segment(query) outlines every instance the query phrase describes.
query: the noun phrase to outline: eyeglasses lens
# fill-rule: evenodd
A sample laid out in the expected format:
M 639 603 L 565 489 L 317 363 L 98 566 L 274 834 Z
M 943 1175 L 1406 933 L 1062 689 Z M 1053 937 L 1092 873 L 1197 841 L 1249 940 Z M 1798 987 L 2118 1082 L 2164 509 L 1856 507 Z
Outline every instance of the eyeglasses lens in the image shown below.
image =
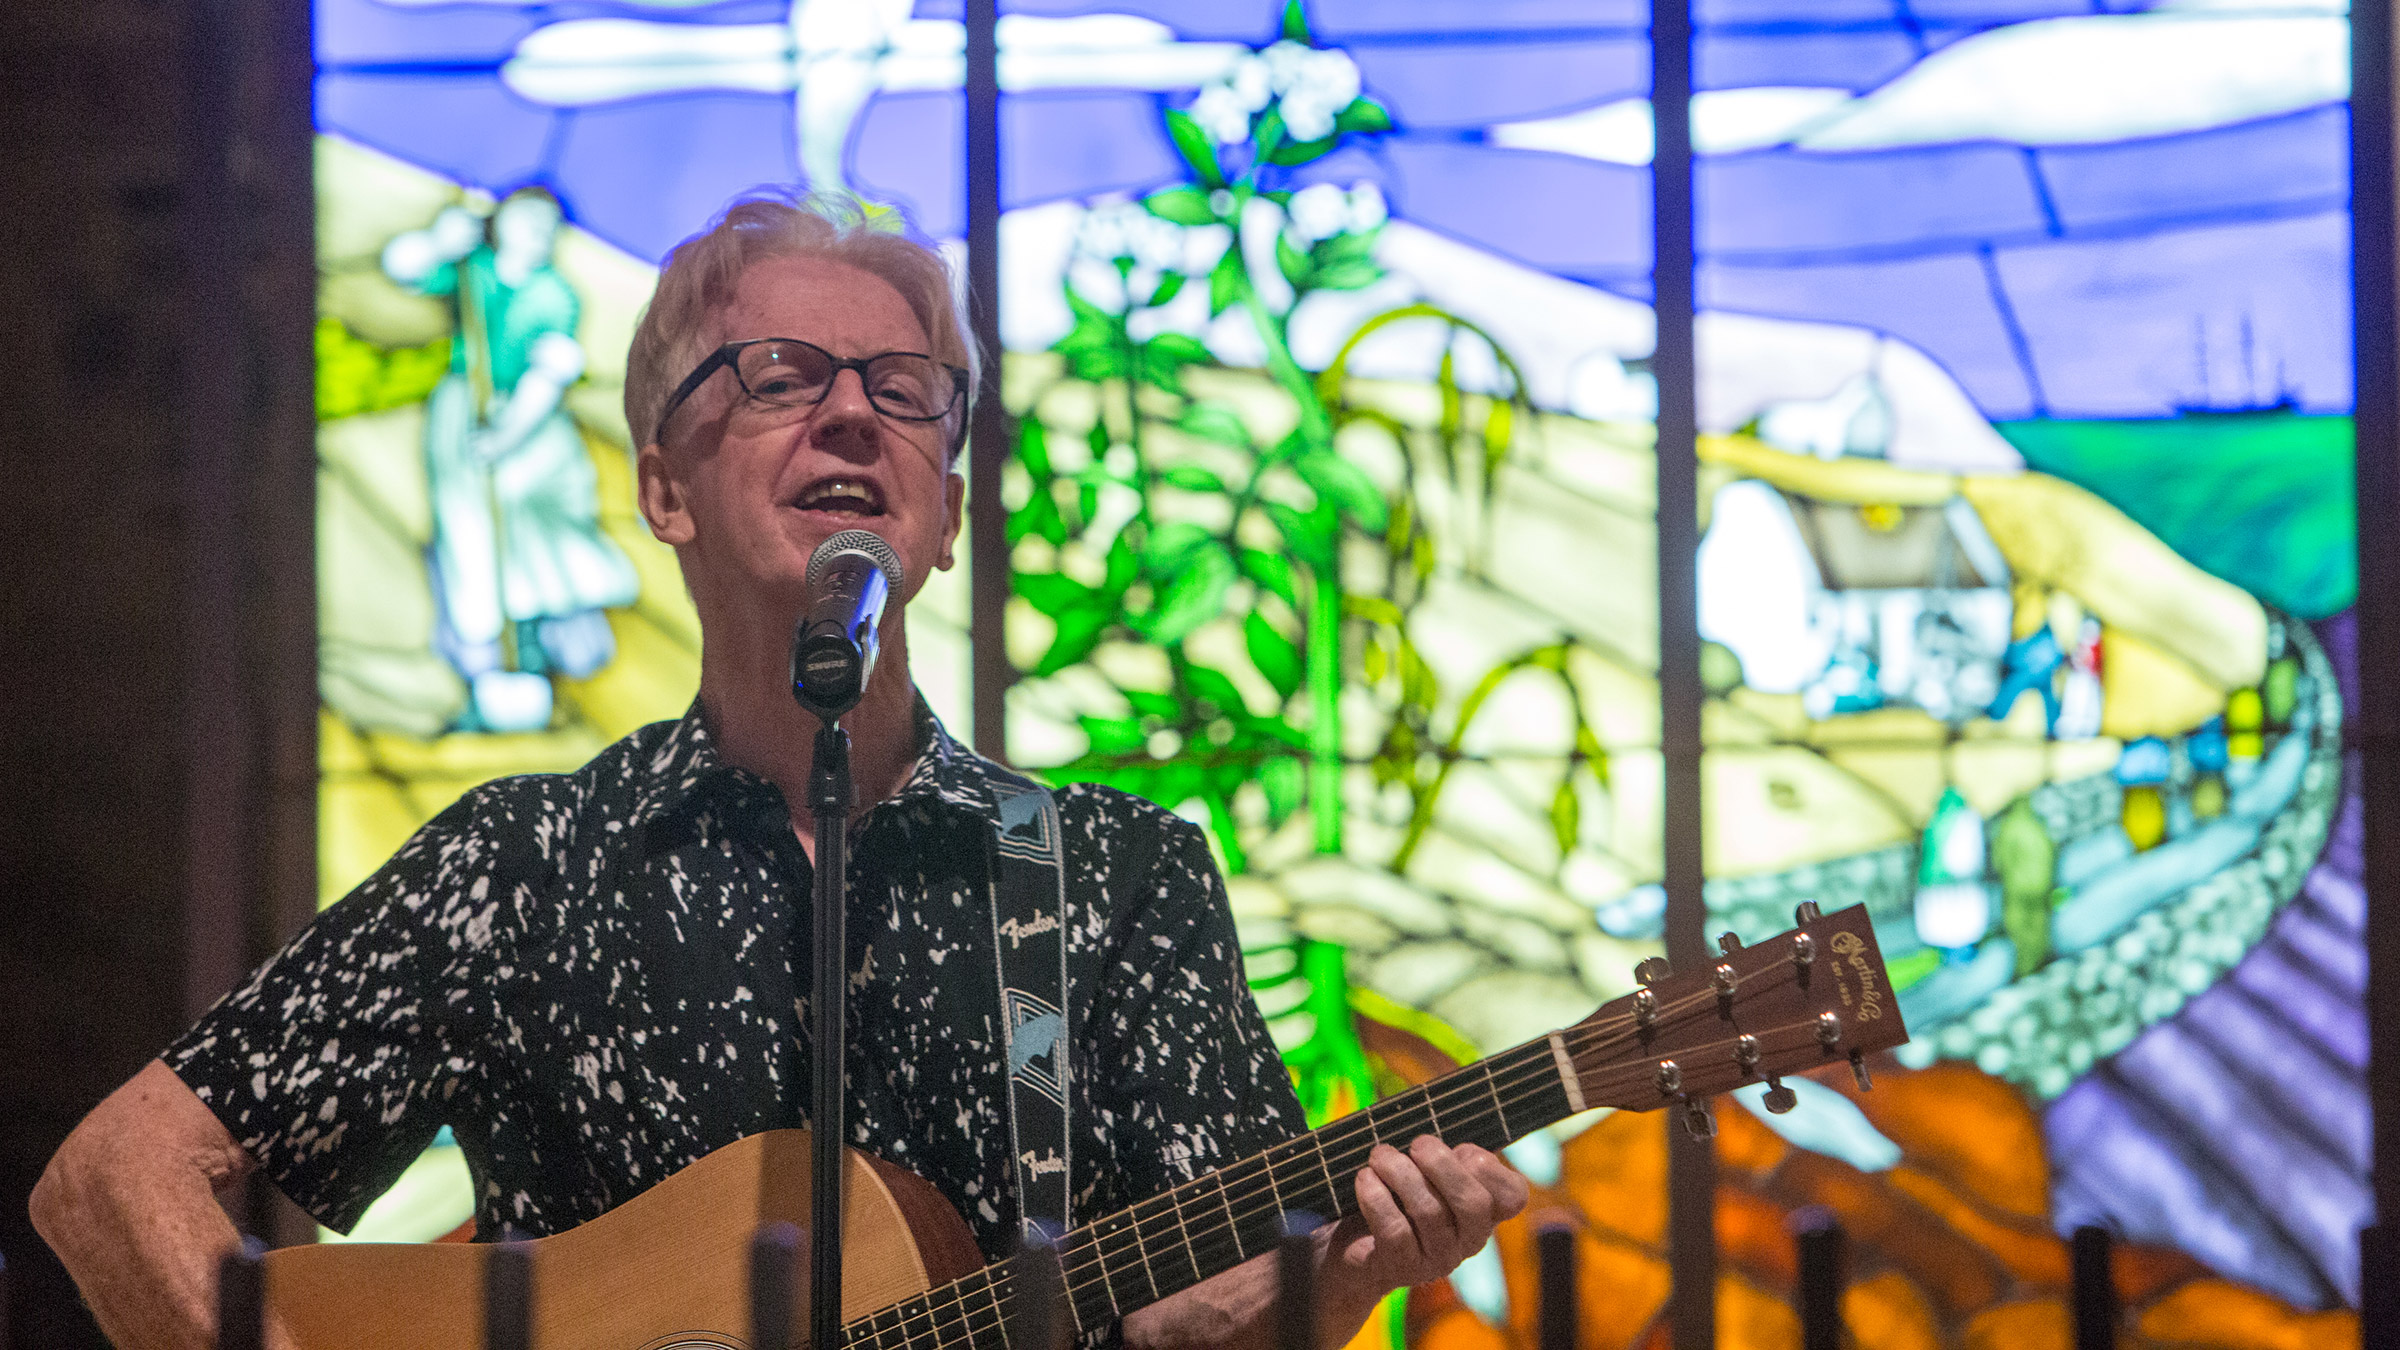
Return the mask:
M 760 343 L 742 350 L 738 360 L 742 384 L 753 397 L 782 406 L 806 406 L 826 399 L 838 368 L 829 354 L 804 343 Z M 931 421 L 949 411 L 957 392 L 946 368 L 932 358 L 906 353 L 886 353 L 870 358 L 861 374 L 868 397 L 885 413 L 902 418 Z

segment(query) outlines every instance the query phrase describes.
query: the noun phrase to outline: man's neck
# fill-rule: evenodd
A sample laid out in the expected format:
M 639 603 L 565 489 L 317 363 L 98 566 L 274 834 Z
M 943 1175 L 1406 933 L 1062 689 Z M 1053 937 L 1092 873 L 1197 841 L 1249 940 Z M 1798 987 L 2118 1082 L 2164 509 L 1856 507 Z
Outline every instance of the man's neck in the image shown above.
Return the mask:
M 748 639 L 704 633 L 700 700 L 721 760 L 773 782 L 789 802 L 794 830 L 813 859 L 815 823 L 806 803 L 819 719 L 799 707 L 791 695 L 787 632 L 774 641 L 752 627 Z M 908 671 L 903 615 L 896 612 L 886 616 L 881 629 L 882 653 L 861 703 L 840 721 L 850 734 L 855 816 L 897 792 L 916 762 L 915 693 Z

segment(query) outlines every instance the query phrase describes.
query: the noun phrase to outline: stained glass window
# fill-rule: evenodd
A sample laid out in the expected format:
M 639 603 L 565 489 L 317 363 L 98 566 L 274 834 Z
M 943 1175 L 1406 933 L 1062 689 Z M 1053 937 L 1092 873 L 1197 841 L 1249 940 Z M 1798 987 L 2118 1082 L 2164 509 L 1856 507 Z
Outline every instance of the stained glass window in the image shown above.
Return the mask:
M 2332 1332 L 2358 1299 L 2354 1230 L 2366 1214 L 2358 824 L 2335 754 L 2355 581 L 2350 560 L 2346 12 L 2320 0 L 1708 0 L 1696 49 L 1706 894 L 1712 925 L 1765 937 L 1803 900 L 1869 906 L 1917 1037 L 1874 1095 L 1812 1080 L 1789 1116 L 1723 1105 L 1720 1322 L 1771 1338 L 1790 1323 L 1788 1212 L 1828 1204 L 1859 1239 L 1850 1320 L 1927 1344 L 2032 1333 L 2063 1296 L 2062 1230 L 2104 1222 L 2134 1244 L 2122 1291 L 2144 1336 L 2204 1326 L 2228 1346 Z M 1257 992 L 1318 1115 L 1582 1016 L 1659 946 L 1661 837 L 1647 7 L 1629 0 L 1025 0 L 1000 17 L 1003 389 L 1016 436 L 1003 492 L 1013 575 L 1007 745 L 1018 764 L 1140 791 L 1206 827 L 1228 874 Z M 698 628 L 667 555 L 633 517 L 618 396 L 625 343 L 663 251 L 744 187 L 805 177 L 891 205 L 950 247 L 965 231 L 962 14 L 939 0 L 539 4 L 323 0 L 318 39 L 324 894 L 329 903 L 460 790 L 493 774 L 567 767 L 692 696 Z M 1529 1140 L 1514 1158 L 1583 1227 L 1589 1326 L 1639 1345 L 1667 1293 L 1661 1121 L 1627 1114 Z M 1518 1228 L 1374 1335 L 1479 1346 L 1529 1335 L 1529 1235 Z M 956 731 L 971 703 L 963 577 L 946 573 L 911 616 L 916 677 Z M 455 1152 L 436 1151 L 368 1227 L 428 1237 L 460 1218 Z

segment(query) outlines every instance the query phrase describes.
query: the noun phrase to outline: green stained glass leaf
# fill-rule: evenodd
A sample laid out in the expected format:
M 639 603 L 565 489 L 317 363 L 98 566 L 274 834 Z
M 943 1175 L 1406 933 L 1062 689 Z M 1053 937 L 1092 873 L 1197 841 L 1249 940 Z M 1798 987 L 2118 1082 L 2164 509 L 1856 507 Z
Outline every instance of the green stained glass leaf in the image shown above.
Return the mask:
M 1334 537 L 1338 522 L 1331 511 L 1304 513 L 1281 503 L 1264 503 L 1265 510 L 1282 535 L 1290 553 L 1314 568 L 1328 565 L 1333 561 Z
M 1218 223 L 1218 218 L 1210 205 L 1208 193 L 1186 183 L 1152 194 L 1144 200 L 1144 206 L 1152 214 L 1177 224 L 1188 226 L 1204 226 Z
M 1224 481 L 1213 471 L 1194 465 L 1179 465 L 1168 469 L 1161 476 L 1163 482 L 1167 485 L 1184 491 L 1221 494 L 1227 491 Z
M 1087 432 L 1085 437 L 1095 470 L 1105 458 L 1113 443 L 1104 419 L 1096 419 Z
M 1145 303 L 1148 307 L 1155 307 L 1167 304 L 1181 291 L 1187 279 L 1183 273 L 1171 271 L 1164 274 Z
M 1172 695 L 1146 691 L 1128 690 L 1122 692 L 1129 703 L 1140 716 L 1172 721 L 1181 719 L 1184 710 L 1179 701 Z
M 1177 109 L 1167 109 L 1165 116 L 1171 140 L 1180 155 L 1191 168 L 1202 184 L 1211 189 L 1224 187 L 1224 176 L 1211 138 L 1189 114 Z
M 1173 521 L 1151 528 L 1142 555 L 1142 567 L 1151 576 L 1163 578 L 1176 574 L 1197 550 L 1213 542 L 1214 536 L 1205 528 L 1189 521 Z
M 1110 596 L 1121 596 L 1139 575 L 1139 559 L 1126 533 L 1120 530 L 1112 542 L 1106 558 L 1106 577 L 1103 588 Z
M 1183 681 L 1196 699 L 1222 710 L 1240 713 L 1247 709 L 1237 687 L 1223 672 L 1204 666 L 1192 665 L 1185 668 Z
M 1551 805 L 1550 816 L 1556 839 L 1562 854 L 1573 851 L 1579 838 L 1580 814 L 1580 800 L 1574 788 L 1571 774 L 1558 788 Z
M 1238 299 L 1244 276 L 1241 248 L 1236 244 L 1228 247 L 1210 273 L 1210 313 L 1212 318 L 1221 314 Z
M 1078 718 L 1090 742 L 1089 753 L 1102 756 L 1113 756 L 1143 752 L 1146 740 L 1146 734 L 1137 718 L 1113 719 L 1087 716 Z
M 1220 402 L 1205 401 L 1192 403 L 1184 411 L 1177 424 L 1181 430 L 1204 439 L 1238 448 L 1248 448 L 1251 443 L 1249 431 L 1238 412 L 1228 405 Z
M 1158 387 L 1177 394 L 1184 393 L 1179 371 L 1185 366 L 1210 360 L 1206 347 L 1196 339 L 1182 333 L 1162 332 L 1140 347 L 1143 378 Z
M 1041 677 L 1052 675 L 1084 659 L 1098 643 L 1111 621 L 1112 615 L 1105 607 L 1070 608 L 1059 616 L 1052 645 L 1035 667 L 1032 674 Z
M 1190 552 L 1181 566 L 1165 584 L 1158 601 L 1145 626 L 1150 640 L 1163 644 L 1177 642 L 1219 613 L 1236 576 L 1235 564 L 1222 547 L 1212 540 Z
M 1094 478 L 1086 475 L 1080 483 L 1078 490 L 1078 513 L 1080 523 L 1086 527 L 1096 518 L 1099 501 L 1100 483 Z
M 1310 257 L 1313 285 L 1325 289 L 1360 289 L 1382 278 L 1384 270 L 1374 262 L 1372 254 L 1376 233 L 1342 234 L 1320 241 L 1312 247 Z
M 1279 233 L 1276 238 L 1275 253 L 1279 269 L 1290 284 L 1296 289 L 1304 289 L 1312 284 L 1311 277 L 1312 268 L 1308 256 L 1300 252 L 1285 235 Z
M 1297 647 L 1274 628 L 1261 614 L 1254 611 L 1246 616 L 1244 626 L 1246 647 L 1253 664 L 1283 698 L 1288 699 L 1298 690 L 1303 678 L 1305 664 Z
M 1309 163 L 1324 156 L 1337 146 L 1340 138 L 1338 134 L 1315 140 L 1287 143 L 1277 147 L 1269 156 L 1270 161 L 1279 165 L 1294 166 Z
M 1286 40 L 1307 44 L 1314 43 L 1307 21 L 1304 0 L 1287 0 L 1283 13 L 1281 27 L 1281 37 Z
M 1023 506 L 1011 514 L 1007 523 L 1006 538 L 1012 546 L 1030 535 L 1039 535 L 1054 546 L 1064 545 L 1067 525 L 1046 485 L 1037 489 Z
M 1057 620 L 1076 610 L 1100 607 L 1097 593 L 1069 577 L 1055 573 L 1019 573 L 1012 580 L 1016 593 L 1026 598 L 1038 612 Z
M 1081 379 L 1099 381 L 1123 376 L 1126 372 L 1126 355 L 1116 319 L 1079 296 L 1070 288 L 1065 292 L 1076 321 L 1070 332 L 1053 345 L 1052 350 L 1066 357 L 1074 374 Z
M 1288 559 L 1260 550 L 1246 548 L 1241 551 L 1241 564 L 1243 572 L 1259 585 L 1282 599 L 1296 611 L 1300 606 Z
M 1373 134 L 1392 130 L 1393 123 L 1388 111 L 1374 101 L 1362 96 L 1354 100 L 1337 115 L 1335 123 L 1337 133 Z
M 1367 530 L 1381 532 L 1387 524 L 1389 506 L 1383 494 L 1361 469 L 1335 454 L 1318 453 L 1301 456 L 1293 466 L 1320 496 Z
M 1029 416 L 1021 421 L 1017 443 L 1017 457 L 1039 484 L 1054 473 L 1047 447 L 1047 429 L 1040 419 Z

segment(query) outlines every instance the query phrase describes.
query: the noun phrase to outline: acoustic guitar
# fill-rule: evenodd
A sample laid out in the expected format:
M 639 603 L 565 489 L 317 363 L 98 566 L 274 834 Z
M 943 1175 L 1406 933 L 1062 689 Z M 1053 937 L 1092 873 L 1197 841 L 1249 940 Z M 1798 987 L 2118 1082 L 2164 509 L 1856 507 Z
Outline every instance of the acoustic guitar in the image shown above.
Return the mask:
M 1356 1211 L 1353 1179 L 1379 1140 L 1401 1145 L 1421 1134 L 1497 1150 L 1531 1132 L 1589 1108 L 1680 1109 L 1695 1132 L 1709 1132 L 1705 1096 L 1767 1080 L 1769 1109 L 1789 1109 L 1793 1098 L 1778 1076 L 1845 1061 L 1865 1081 L 1864 1055 L 1904 1043 L 1907 1034 L 1863 906 L 1825 917 L 1802 905 L 1798 928 L 1748 948 L 1727 934 L 1710 968 L 1675 975 L 1656 957 L 1636 971 L 1642 986 L 1569 1028 L 1485 1059 L 1063 1235 L 1057 1253 L 1074 1325 L 1088 1329 L 1163 1299 L 1274 1248 L 1287 1212 L 1339 1219 Z M 747 1350 L 749 1250 L 754 1231 L 765 1221 L 804 1223 L 809 1213 L 809 1142 L 805 1130 L 776 1130 L 728 1144 L 590 1223 L 530 1243 L 535 1350 Z M 985 1266 L 963 1220 L 926 1181 L 856 1151 L 848 1157 L 843 1288 L 844 1350 L 1007 1350 L 1013 1262 Z M 268 1304 L 304 1350 L 454 1350 L 480 1344 L 487 1245 L 331 1244 L 280 1249 L 265 1258 Z M 805 1269 L 795 1273 L 796 1304 L 806 1301 Z M 791 1327 L 808 1327 L 806 1306 L 794 1306 Z

